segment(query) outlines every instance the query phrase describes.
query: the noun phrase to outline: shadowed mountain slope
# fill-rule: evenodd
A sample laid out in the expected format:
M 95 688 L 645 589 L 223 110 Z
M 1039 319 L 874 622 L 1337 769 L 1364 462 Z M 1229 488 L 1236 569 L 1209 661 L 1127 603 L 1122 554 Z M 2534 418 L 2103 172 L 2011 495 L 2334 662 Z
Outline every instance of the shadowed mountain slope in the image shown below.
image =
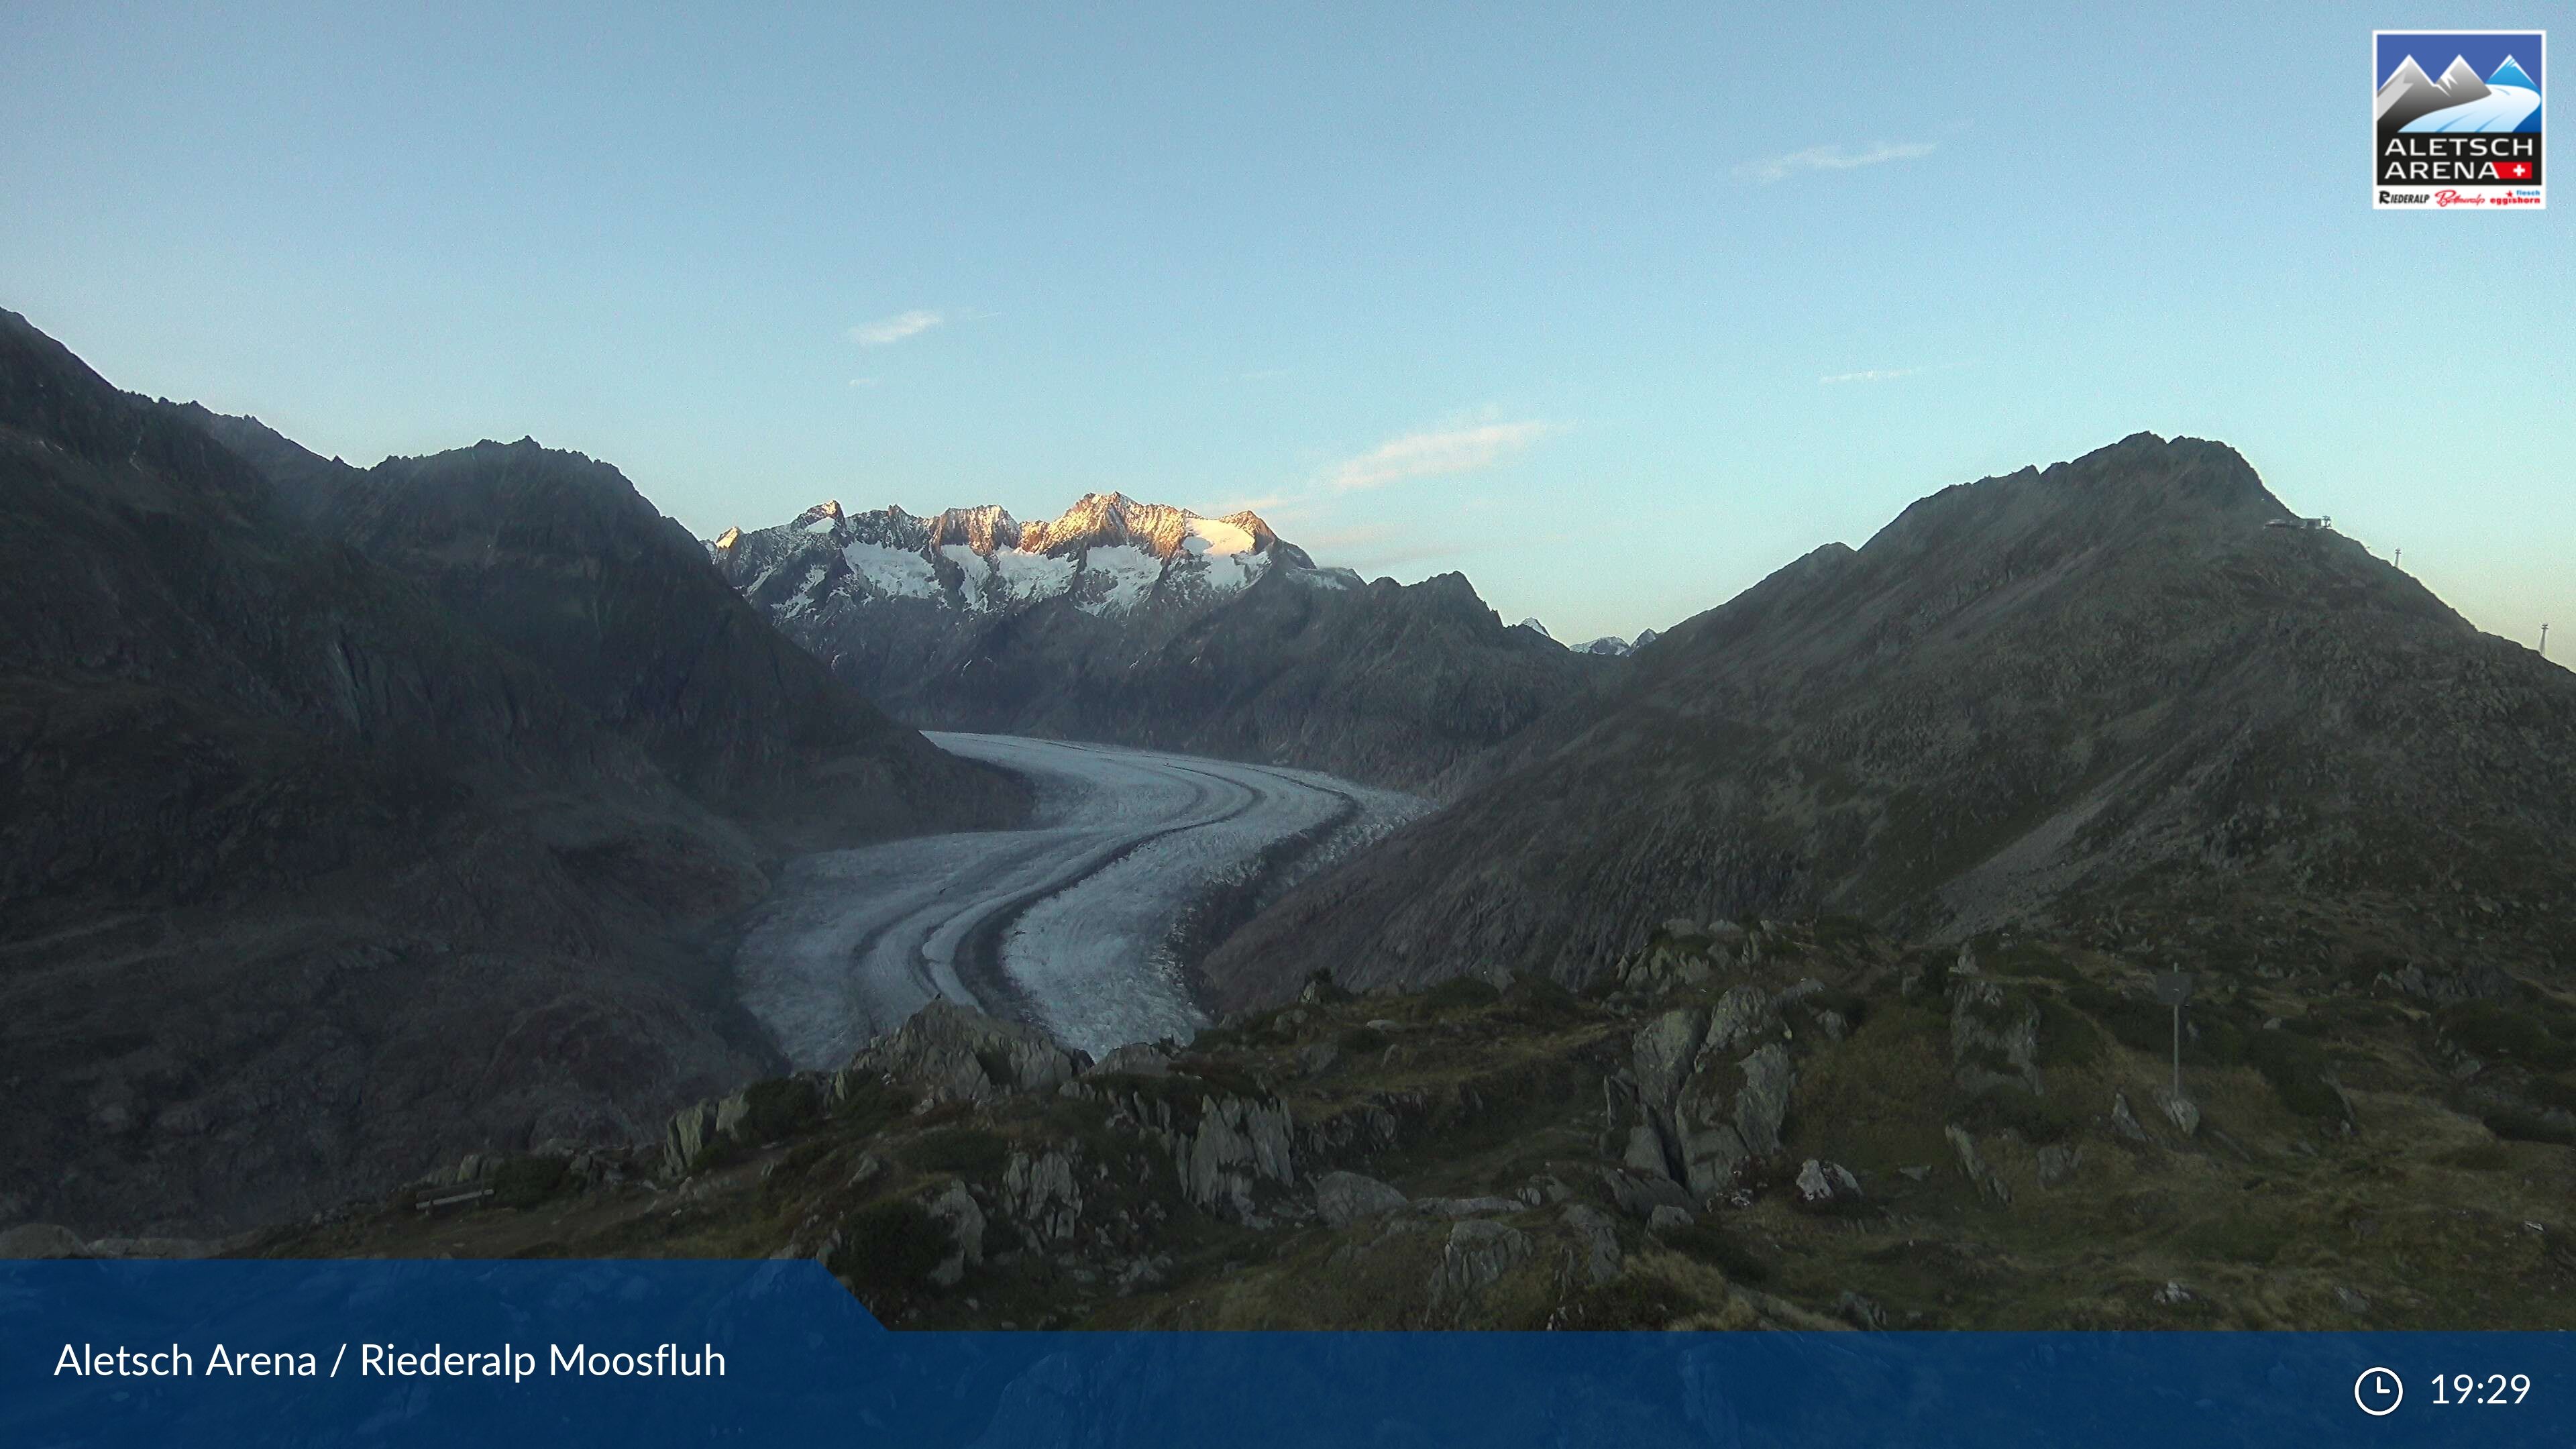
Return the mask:
M 2237 454 L 2220 444 L 2140 435 L 2067 464 L 1951 488 L 1915 504 L 1859 551 L 1829 545 L 1660 638 L 1596 699 L 1575 702 L 1474 765 L 1462 800 L 1285 900 L 1228 943 L 1205 967 L 1221 1005 L 1275 998 L 1325 964 L 1356 985 L 1528 968 L 1579 981 L 1633 948 L 1665 917 L 1851 913 L 1938 935 L 1962 935 L 2021 918 L 2101 919 L 2157 904 L 2214 913 L 2224 901 L 2304 898 L 2369 916 L 2399 961 L 2499 912 L 2523 933 L 2576 883 L 2576 677 L 2519 646 L 2480 633 L 2410 578 L 2334 532 L 2265 527 L 2290 516 Z
M 765 893 L 764 845 L 676 788 L 657 759 L 759 764 L 758 707 L 679 679 L 670 714 L 714 722 L 704 747 L 595 711 L 575 670 L 508 649 L 421 585 L 306 527 L 268 479 L 179 408 L 120 393 L 15 313 L 0 316 L 0 541 L 15 562 L 0 577 L 0 1037 L 15 1104 L 0 1132 L 0 1224 L 40 1216 L 91 1231 L 200 1231 L 299 1214 L 468 1151 L 554 1138 L 613 1142 L 649 1132 L 674 1102 L 740 1082 L 776 1061 L 766 1038 L 733 1001 L 721 947 L 723 924 Z M 690 544 L 680 582 L 758 633 Z M 839 690 L 844 736 L 821 730 L 827 747 L 886 726 Z M 616 611 L 603 593 L 517 601 L 569 616 Z M 806 661 L 778 642 L 782 675 Z M 636 568 L 630 597 L 656 593 Z
M 416 583 L 454 614 L 545 669 L 556 684 L 708 806 L 789 849 L 812 850 L 894 835 L 1006 825 L 1025 810 L 1024 791 L 1009 777 L 943 753 L 892 721 L 778 632 L 723 581 L 696 540 L 653 507 L 616 468 L 577 453 L 492 441 L 427 457 L 390 459 L 364 472 L 319 459 L 252 420 L 208 417 L 221 436 L 237 441 L 313 525 Z

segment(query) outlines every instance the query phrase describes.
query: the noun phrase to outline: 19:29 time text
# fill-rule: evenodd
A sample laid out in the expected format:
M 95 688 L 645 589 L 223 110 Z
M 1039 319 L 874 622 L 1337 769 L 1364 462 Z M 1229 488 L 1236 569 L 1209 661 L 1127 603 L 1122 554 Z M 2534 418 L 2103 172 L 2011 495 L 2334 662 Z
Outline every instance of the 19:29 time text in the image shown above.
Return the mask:
M 2437 1375 L 2431 1380 L 2437 1404 L 2519 1404 L 2530 1392 L 2532 1384 L 2529 1374 L 2461 1374 Z

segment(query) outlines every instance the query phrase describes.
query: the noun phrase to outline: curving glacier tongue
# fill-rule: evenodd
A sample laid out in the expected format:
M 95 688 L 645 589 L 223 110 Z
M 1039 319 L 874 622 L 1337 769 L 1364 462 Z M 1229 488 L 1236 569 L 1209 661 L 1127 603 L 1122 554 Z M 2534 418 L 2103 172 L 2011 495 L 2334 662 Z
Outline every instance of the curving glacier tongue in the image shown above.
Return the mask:
M 935 996 L 964 1001 L 1041 1026 L 1065 1044 L 1100 1055 L 1124 1042 L 1189 1037 L 1206 1021 L 1183 978 L 1193 912 L 1214 895 L 1259 887 L 1264 871 L 1299 873 L 1429 808 L 1418 798 L 1307 772 L 1127 749 L 986 735 L 933 734 L 942 749 L 1009 768 L 1034 783 L 1040 797 L 1033 825 L 1022 830 L 927 837 L 807 857 L 789 865 L 772 897 L 755 914 L 736 956 L 736 975 L 746 1003 L 798 1068 L 837 1066 L 870 1037 L 890 1029 Z

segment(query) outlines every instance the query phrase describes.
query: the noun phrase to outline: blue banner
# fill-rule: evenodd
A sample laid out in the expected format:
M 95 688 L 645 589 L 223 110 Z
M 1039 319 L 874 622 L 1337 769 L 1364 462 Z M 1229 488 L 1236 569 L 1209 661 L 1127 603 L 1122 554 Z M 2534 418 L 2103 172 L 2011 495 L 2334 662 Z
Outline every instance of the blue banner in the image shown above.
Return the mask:
M 588 1445 L 1170 1446 L 1861 1445 L 2499 1445 L 2576 1443 L 2576 1341 L 2558 1334 L 2029 1333 L 1389 1334 L 887 1333 L 819 1267 L 809 1262 L 69 1262 L 0 1263 L 0 1445 L 416 1445 L 455 1449 Z

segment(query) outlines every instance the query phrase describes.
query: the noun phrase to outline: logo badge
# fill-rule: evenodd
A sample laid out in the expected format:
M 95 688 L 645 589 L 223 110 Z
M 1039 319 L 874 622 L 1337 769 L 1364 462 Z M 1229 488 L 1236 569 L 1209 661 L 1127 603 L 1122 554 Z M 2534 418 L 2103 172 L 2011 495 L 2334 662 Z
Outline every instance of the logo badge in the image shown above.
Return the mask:
M 2539 210 L 2545 206 L 2543 143 L 2544 31 L 2376 31 L 2373 36 L 2373 208 L 2474 211 Z

